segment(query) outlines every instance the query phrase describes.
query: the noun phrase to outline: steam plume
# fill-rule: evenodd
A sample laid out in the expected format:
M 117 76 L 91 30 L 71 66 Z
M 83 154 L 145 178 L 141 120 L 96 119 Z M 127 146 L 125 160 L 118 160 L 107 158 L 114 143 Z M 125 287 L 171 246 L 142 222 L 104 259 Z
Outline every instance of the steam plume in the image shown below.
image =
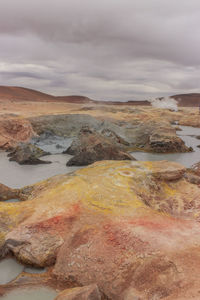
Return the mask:
M 168 97 L 166 97 L 164 98 L 160 99 L 156 98 L 147 100 L 150 102 L 153 107 L 158 108 L 165 109 L 169 109 L 174 111 L 178 111 L 178 107 L 177 102 L 175 99 Z

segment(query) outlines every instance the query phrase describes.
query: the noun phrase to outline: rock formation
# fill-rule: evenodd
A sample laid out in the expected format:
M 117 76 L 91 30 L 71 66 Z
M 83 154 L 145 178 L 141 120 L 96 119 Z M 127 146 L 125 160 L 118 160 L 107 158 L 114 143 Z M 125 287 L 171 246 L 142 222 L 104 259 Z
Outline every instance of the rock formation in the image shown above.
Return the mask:
M 50 273 L 54 281 L 61 283 L 68 289 L 70 285 L 86 286 L 96 283 L 101 293 L 113 300 L 128 300 L 134 294 L 142 299 L 165 299 L 170 300 L 198 298 L 199 294 L 200 278 L 199 272 L 200 264 L 200 226 L 199 222 L 200 210 L 200 190 L 198 185 L 189 183 L 184 177 L 185 168 L 179 164 L 165 161 L 157 162 L 117 161 L 101 161 L 70 174 L 56 176 L 31 186 L 29 190 L 26 189 L 27 201 L 16 203 L 0 203 L 0 251 L 2 256 L 11 252 L 16 258 L 24 263 L 42 267 L 47 266 L 52 266 Z
M 120 144 L 120 140 L 117 140 L 115 144 L 112 137 L 110 138 L 106 137 L 98 133 L 90 130 L 87 126 L 80 131 L 78 138 L 74 140 L 71 146 L 64 152 L 75 156 L 67 162 L 67 166 L 78 165 L 79 166 L 87 165 L 93 163 L 97 161 L 106 160 L 134 160 L 134 158 L 129 154 L 123 151 L 117 144 Z M 116 134 L 114 137 L 116 138 Z
M 143 121 L 141 116 L 141 120 L 137 120 L 134 124 L 128 121 L 121 122 L 112 120 L 102 120 L 86 114 L 71 114 L 69 115 L 54 115 L 37 117 L 29 119 L 34 129 L 39 135 L 47 131 L 59 136 L 70 137 L 77 137 L 82 127 L 87 127 L 94 131 L 104 135 L 111 139 L 116 143 L 118 139 L 118 144 L 123 147 L 135 150 L 163 153 L 185 152 L 192 151 L 185 144 L 176 134 L 176 131 L 168 122 L 164 121 L 159 122 L 151 120 L 147 120 Z
M 40 157 L 51 154 L 47 152 L 46 152 L 32 144 L 28 143 L 29 144 L 21 143 L 17 146 L 17 147 L 8 154 L 8 157 L 10 157 L 9 161 L 15 161 L 22 165 L 23 164 L 28 164 L 32 165 L 39 164 L 45 164 L 52 163 L 49 161 L 45 161 L 40 159 Z

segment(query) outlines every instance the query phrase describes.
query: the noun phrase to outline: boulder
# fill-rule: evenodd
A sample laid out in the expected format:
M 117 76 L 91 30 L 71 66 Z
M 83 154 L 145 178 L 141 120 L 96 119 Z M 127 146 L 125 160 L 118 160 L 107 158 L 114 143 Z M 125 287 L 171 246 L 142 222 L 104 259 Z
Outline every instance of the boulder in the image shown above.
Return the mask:
M 185 144 L 184 141 L 182 141 L 179 137 L 175 136 L 170 136 L 172 137 L 167 136 L 163 136 L 159 134 L 155 133 L 154 133 L 150 136 L 149 141 L 149 147 L 150 151 L 158 153 L 168 153 L 185 152 L 189 152 L 194 150 L 190 147 L 189 149 Z
M 103 300 L 103 299 L 96 284 L 92 284 L 92 285 L 82 287 L 78 287 L 70 289 L 67 289 L 60 293 L 55 299 L 56 300 Z
M 97 161 L 106 160 L 135 160 L 131 155 L 125 152 L 110 139 L 96 132 L 95 132 L 88 128 L 83 128 L 80 132 L 78 138 L 72 144 L 64 153 L 76 155 L 67 162 L 67 166 L 77 165 L 81 166 L 91 164 Z
M 48 161 L 40 160 L 40 157 L 51 154 L 47 152 L 46 152 L 32 144 L 28 143 L 29 144 L 24 143 L 20 143 L 13 151 L 8 154 L 9 160 L 11 161 L 15 161 L 22 165 L 27 164 L 33 165 L 38 164 L 48 164 L 52 162 Z
M 18 198 L 20 193 L 20 190 L 16 189 L 12 189 L 8 187 L 7 186 L 0 183 L 0 201 L 6 201 L 6 200 Z
M 20 142 L 28 142 L 32 136 L 36 135 L 35 134 L 31 125 L 29 121 L 27 120 L 15 118 L 6 118 L 2 117 L 1 119 L 0 117 L 0 148 L 5 149 L 5 150 L 14 147 Z

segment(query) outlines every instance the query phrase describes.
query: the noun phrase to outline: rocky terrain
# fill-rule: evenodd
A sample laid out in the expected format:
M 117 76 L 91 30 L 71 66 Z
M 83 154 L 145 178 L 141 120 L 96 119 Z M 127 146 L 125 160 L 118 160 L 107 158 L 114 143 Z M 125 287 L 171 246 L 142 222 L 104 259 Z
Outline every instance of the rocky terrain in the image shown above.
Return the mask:
M 198 185 L 192 184 L 185 179 L 184 175 L 186 171 L 184 167 L 176 163 L 164 161 L 159 162 L 113 161 L 102 161 L 68 175 L 60 175 L 18 191 L 19 198 L 26 193 L 26 201 L 15 203 L 0 203 L 1 225 L 0 239 L 1 251 L 1 256 L 12 254 L 23 263 L 41 267 L 50 266 L 46 281 L 63 284 L 61 290 L 78 286 L 97 285 L 103 299 L 130 299 L 134 296 L 140 299 L 193 299 L 198 299 L 200 281 L 199 270 L 200 240 L 199 209 L 200 191 Z M 21 280 L 15 281 L 15 285 L 34 283 L 25 276 Z M 60 299 L 75 299 L 61 297 Z M 3 286 L 5 292 L 7 287 Z
M 49 153 L 39 148 L 48 140 L 56 140 L 55 147 L 64 158 L 70 155 L 61 154 L 63 150 L 74 157 L 69 158 L 67 165 L 90 165 L 72 173 L 55 176 L 20 189 L 13 189 L 0 183 L 0 259 L 13 257 L 26 266 L 46 268 L 43 273 L 38 274 L 20 273 L 18 277 L 6 284 L 0 285 L 1 297 L 12 290 L 28 287 L 48 286 L 59 291 L 56 300 L 134 300 L 156 300 L 160 299 L 173 300 L 199 299 L 200 274 L 200 171 L 199 163 L 187 169 L 178 163 L 166 161 L 135 161 L 129 152 L 138 151 L 154 154 L 159 153 L 183 153 L 193 151 L 177 134 L 178 125 L 186 125 L 200 127 L 200 116 L 197 108 L 180 108 L 177 112 L 145 106 L 120 105 L 99 103 L 85 97 L 74 96 L 69 98 L 56 97 L 27 89 L 0 87 L 0 147 L 2 151 L 9 150 L 11 159 L 21 164 L 30 164 L 43 163 L 41 157 Z M 23 167 L 15 163 L 7 162 L 18 167 Z M 7 202 L 17 198 L 19 202 Z M 63 149 L 63 145 L 68 145 L 68 139 L 71 144 Z

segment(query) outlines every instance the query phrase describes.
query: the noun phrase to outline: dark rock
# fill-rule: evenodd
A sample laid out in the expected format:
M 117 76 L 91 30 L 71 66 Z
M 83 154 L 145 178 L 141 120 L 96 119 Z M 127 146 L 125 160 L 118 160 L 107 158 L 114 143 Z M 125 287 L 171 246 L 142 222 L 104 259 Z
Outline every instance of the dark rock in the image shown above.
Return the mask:
M 80 132 L 79 136 L 65 152 L 69 154 L 76 155 L 67 162 L 67 166 L 78 165 L 86 165 L 91 164 L 97 161 L 104 160 L 135 160 L 131 155 L 125 152 L 111 140 L 103 135 L 93 131 L 88 128 L 83 128 Z
M 34 145 L 30 144 L 20 143 L 12 152 L 8 154 L 8 157 L 10 157 L 9 161 L 15 161 L 19 163 L 20 164 L 28 164 L 32 165 L 39 164 L 48 164 L 52 162 L 48 161 L 44 161 L 39 159 L 40 157 L 51 154 L 47 152 L 46 152 L 39 148 Z

